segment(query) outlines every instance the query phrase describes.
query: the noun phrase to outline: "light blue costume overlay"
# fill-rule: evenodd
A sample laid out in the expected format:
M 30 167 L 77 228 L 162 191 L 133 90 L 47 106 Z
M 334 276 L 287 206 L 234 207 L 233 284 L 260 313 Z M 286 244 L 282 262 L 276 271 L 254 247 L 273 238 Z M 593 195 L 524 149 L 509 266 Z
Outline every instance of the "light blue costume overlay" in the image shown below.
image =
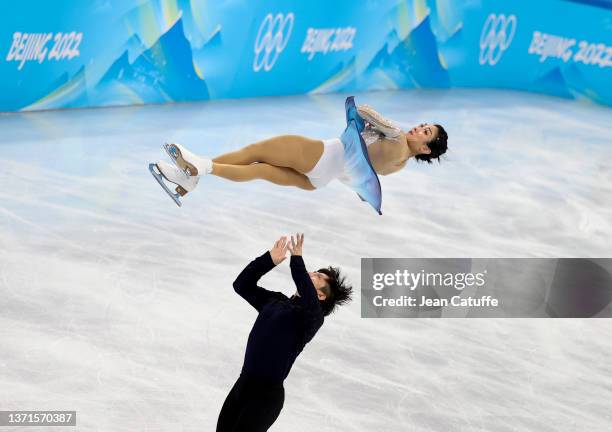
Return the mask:
M 354 102 L 354 97 L 351 96 L 346 99 L 345 104 L 347 126 L 340 138 L 344 148 L 344 167 L 347 180 L 345 183 L 354 190 L 363 201 L 367 201 L 378 213 L 382 215 L 381 209 L 382 201 L 382 193 L 379 179 L 372 165 L 368 154 L 367 147 L 360 133 L 365 129 L 365 123 L 363 119 L 359 114 Z

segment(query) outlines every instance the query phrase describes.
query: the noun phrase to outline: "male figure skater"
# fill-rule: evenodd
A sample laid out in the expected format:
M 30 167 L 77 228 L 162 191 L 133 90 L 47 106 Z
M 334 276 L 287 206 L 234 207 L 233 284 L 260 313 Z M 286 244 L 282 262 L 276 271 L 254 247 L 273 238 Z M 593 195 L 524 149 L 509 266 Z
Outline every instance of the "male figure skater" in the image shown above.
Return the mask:
M 324 317 L 330 314 L 336 306 L 349 302 L 353 288 L 345 283 L 337 268 L 330 267 L 313 272 L 307 272 L 302 257 L 303 234 L 298 234 L 289 241 L 284 237 L 276 241 L 272 249 L 254 260 L 242 271 L 233 284 L 235 291 L 251 304 L 259 313 L 248 338 L 243 367 L 240 375 L 223 404 L 217 424 L 217 432 L 266 432 L 279 415 L 284 403 L 284 382 L 295 360 L 306 344 L 310 342 L 324 322 Z M 290 264 L 292 277 L 297 289 L 296 293 L 290 298 L 279 292 L 269 291 L 257 285 L 259 279 L 286 258 L 287 249 L 291 254 Z

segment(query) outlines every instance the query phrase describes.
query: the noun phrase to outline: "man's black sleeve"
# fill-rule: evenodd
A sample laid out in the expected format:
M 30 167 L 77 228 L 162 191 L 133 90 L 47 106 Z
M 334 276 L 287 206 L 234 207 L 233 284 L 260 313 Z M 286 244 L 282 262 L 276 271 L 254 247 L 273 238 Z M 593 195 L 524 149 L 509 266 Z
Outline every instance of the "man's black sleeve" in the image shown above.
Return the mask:
M 275 265 L 268 251 L 248 264 L 235 280 L 233 284 L 234 290 L 247 301 L 256 309 L 260 311 L 263 306 L 272 298 L 276 297 L 277 293 L 265 289 L 257 285 L 258 280 L 269 271 L 275 267 Z
M 292 255 L 290 263 L 291 273 L 298 292 L 300 296 L 300 301 L 305 307 L 309 308 L 314 307 L 319 308 L 319 302 L 316 290 L 309 275 L 308 276 L 302 256 Z

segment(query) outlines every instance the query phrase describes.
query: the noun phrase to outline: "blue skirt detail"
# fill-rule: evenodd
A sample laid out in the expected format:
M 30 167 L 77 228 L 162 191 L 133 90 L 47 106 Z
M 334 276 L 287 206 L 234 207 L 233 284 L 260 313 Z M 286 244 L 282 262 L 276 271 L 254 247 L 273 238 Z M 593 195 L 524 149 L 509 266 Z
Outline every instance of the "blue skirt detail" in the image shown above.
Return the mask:
M 344 166 L 345 172 L 347 179 L 346 184 L 353 189 L 362 200 L 368 202 L 381 216 L 382 193 L 379 179 L 372 165 L 368 154 L 367 147 L 360 133 L 364 130 L 365 124 L 363 118 L 359 115 L 354 102 L 354 97 L 351 96 L 346 99 L 345 105 L 347 126 L 340 138 L 343 144 L 345 161 Z

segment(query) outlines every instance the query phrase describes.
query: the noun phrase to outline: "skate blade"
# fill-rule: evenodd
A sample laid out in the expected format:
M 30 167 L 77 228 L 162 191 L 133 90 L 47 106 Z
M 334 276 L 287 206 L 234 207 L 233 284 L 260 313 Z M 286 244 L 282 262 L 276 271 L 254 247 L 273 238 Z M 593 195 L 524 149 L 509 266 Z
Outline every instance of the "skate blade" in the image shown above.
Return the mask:
M 197 176 L 198 172 L 197 168 L 192 164 L 189 163 L 184 159 L 180 150 L 176 145 L 165 143 L 163 147 L 168 155 L 179 169 L 183 170 L 188 176 Z
M 156 164 L 152 163 L 149 166 L 149 170 L 155 179 L 168 195 L 173 199 L 177 206 L 181 207 L 182 204 L 179 198 L 182 196 L 178 193 L 173 193 L 167 186 L 164 181 L 164 177 L 159 169 Z

